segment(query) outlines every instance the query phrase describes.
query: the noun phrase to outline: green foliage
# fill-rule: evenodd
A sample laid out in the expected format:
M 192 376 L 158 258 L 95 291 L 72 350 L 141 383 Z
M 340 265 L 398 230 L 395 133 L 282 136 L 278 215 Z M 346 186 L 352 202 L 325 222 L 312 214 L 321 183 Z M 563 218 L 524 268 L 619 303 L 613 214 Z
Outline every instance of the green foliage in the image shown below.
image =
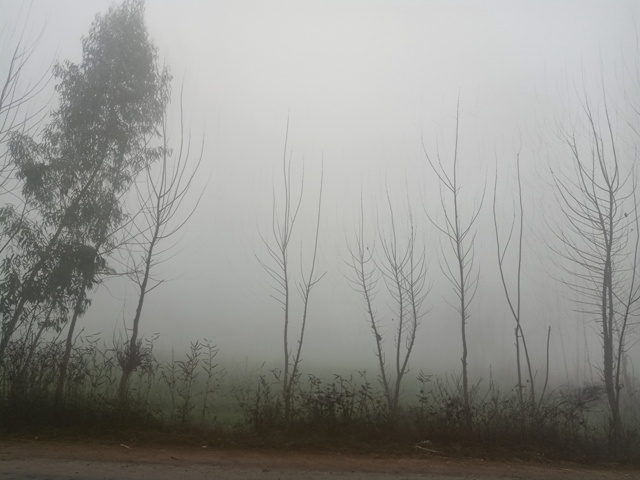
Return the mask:
M 144 23 L 144 3 L 140 0 L 128 0 L 96 18 L 88 34 L 82 41 L 82 61 L 78 64 L 68 61 L 56 65 L 53 72 L 59 97 L 58 105 L 38 139 L 24 133 L 14 132 L 9 143 L 9 159 L 15 167 L 15 174 L 22 186 L 23 214 L 18 214 L 13 207 L 4 207 L 0 213 L 0 238 L 8 240 L 0 269 L 0 313 L 2 317 L 2 331 L 0 339 L 0 362 L 14 330 L 27 321 L 29 310 L 45 304 L 57 310 L 57 319 L 64 324 L 69 309 L 81 314 L 88 306 L 87 292 L 100 282 L 100 275 L 108 269 L 107 256 L 116 244 L 116 233 L 125 217 L 121 204 L 122 194 L 129 189 L 139 172 L 162 155 L 163 147 L 152 147 L 149 142 L 156 136 L 168 102 L 170 77 L 167 68 L 159 69 L 156 49 L 150 41 Z

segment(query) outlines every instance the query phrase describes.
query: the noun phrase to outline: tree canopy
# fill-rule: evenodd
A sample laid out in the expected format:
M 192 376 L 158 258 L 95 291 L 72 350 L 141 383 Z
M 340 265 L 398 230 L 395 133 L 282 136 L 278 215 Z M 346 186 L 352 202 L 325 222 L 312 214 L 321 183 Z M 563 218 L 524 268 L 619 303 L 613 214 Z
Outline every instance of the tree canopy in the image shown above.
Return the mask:
M 123 220 L 122 198 L 140 171 L 161 156 L 163 147 L 153 143 L 164 114 L 170 93 L 170 75 L 167 68 L 159 66 L 156 49 L 150 40 L 144 22 L 144 1 L 128 0 L 96 17 L 88 35 L 82 41 L 82 61 L 78 64 L 68 61 L 54 65 L 54 77 L 57 81 L 58 104 L 38 139 L 21 132 L 14 133 L 9 143 L 9 157 L 16 167 L 16 177 L 22 184 L 23 213 L 18 215 L 16 207 L 6 207 L 0 219 L 3 236 L 14 239 L 0 269 L 2 332 L 0 339 L 0 361 L 8 342 L 17 327 L 26 321 L 31 308 L 45 304 L 58 311 L 58 323 L 65 323 L 69 298 L 76 305 L 85 303 L 86 292 L 98 282 L 99 274 L 107 265 L 105 254 L 113 244 L 115 232 Z

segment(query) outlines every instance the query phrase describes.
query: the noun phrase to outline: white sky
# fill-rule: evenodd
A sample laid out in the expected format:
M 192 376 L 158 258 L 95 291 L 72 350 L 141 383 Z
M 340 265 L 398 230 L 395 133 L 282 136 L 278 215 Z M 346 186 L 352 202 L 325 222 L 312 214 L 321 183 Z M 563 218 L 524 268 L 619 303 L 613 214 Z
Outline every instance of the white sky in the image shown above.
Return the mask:
M 421 137 L 432 154 L 439 150 L 446 165 L 452 153 L 456 103 L 460 99 L 460 169 L 465 213 L 481 196 L 486 178 L 487 196 L 479 222 L 477 261 L 481 270 L 480 287 L 470 322 L 470 365 L 477 376 L 512 366 L 512 324 L 495 275 L 496 267 L 490 210 L 494 168 L 498 162 L 502 181 L 500 201 L 506 223 L 511 217 L 515 153 L 521 148 L 529 227 L 529 269 L 525 274 L 527 325 L 534 340 L 545 339 L 547 325 L 552 324 L 552 359 L 565 375 L 563 350 L 570 352 L 567 363 L 572 375 L 582 367 L 585 324 L 571 313 L 573 303 L 555 295 L 559 285 L 548 276 L 553 261 L 545 245 L 545 215 L 553 216 L 548 169 L 570 158 L 557 142 L 558 126 L 577 118 L 576 94 L 596 92 L 601 76 L 614 103 L 622 104 L 621 89 L 638 100 L 638 84 L 627 84 L 628 72 L 638 66 L 637 23 L 640 5 L 637 1 L 248 1 L 147 0 L 147 29 L 173 73 L 175 93 L 184 77 L 186 114 L 194 139 L 206 138 L 203 180 L 212 175 L 199 209 L 189 225 L 173 259 L 162 267 L 168 281 L 149 296 L 141 328 L 148 334 L 159 330 L 163 347 L 184 348 L 189 339 L 212 338 L 230 358 L 279 359 L 281 348 L 281 318 L 255 255 L 265 255 L 258 235 L 270 232 L 272 190 L 280 188 L 279 170 L 288 115 L 290 119 L 289 144 L 297 176 L 305 169 L 305 194 L 296 245 L 309 252 L 321 160 L 325 178 L 319 268 L 328 272 L 312 299 L 306 361 L 360 367 L 372 363 L 373 344 L 360 299 L 344 280 L 347 240 L 353 238 L 361 190 L 365 201 L 365 222 L 370 233 L 385 220 L 385 188 L 400 213 L 409 198 L 428 249 L 434 288 L 426 304 L 432 308 L 422 326 L 413 362 L 414 371 L 458 370 L 460 353 L 457 318 L 447 303 L 454 301 L 437 264 L 440 238 L 427 221 L 423 206 L 438 220 L 437 185 L 422 153 Z M 46 24 L 34 71 L 54 60 L 80 60 L 80 40 L 97 12 L 104 12 L 112 2 L 93 0 L 34 0 L 28 24 L 33 32 Z M 110 281 L 108 294 L 101 292 L 83 323 L 88 331 L 114 332 L 131 318 L 134 303 L 132 286 Z M 24 19 L 19 0 L 0 0 L 0 22 Z M 600 358 L 592 331 L 587 328 L 594 362 Z

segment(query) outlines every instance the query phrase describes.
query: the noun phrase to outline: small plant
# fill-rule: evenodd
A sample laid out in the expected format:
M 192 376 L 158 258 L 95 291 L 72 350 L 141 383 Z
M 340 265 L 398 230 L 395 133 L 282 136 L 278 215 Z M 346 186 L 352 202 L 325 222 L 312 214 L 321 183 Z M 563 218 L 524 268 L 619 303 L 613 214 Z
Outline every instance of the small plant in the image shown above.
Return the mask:
M 168 390 L 170 405 L 169 409 L 170 413 L 169 418 L 173 421 L 176 402 L 177 388 L 179 379 L 178 366 L 173 350 L 171 356 L 171 361 L 163 364 L 160 370 L 160 374 L 161 380 Z
M 225 374 L 224 372 L 220 372 L 218 363 L 215 360 L 219 351 L 216 345 L 214 345 L 209 340 L 205 339 L 202 345 L 204 352 L 204 357 L 202 361 L 202 368 L 206 376 L 203 394 L 201 413 L 201 421 L 204 425 L 207 415 L 212 406 L 213 395 L 219 390 L 221 381 Z
M 245 417 L 247 424 L 256 431 L 261 432 L 277 428 L 284 424 L 283 410 L 281 398 L 277 391 L 280 386 L 281 371 L 277 369 L 273 369 L 269 374 L 259 374 L 256 389 L 251 387 L 234 389 L 234 395 Z
M 177 411 L 177 417 L 183 425 L 187 423 L 187 420 L 191 412 L 194 407 L 193 402 L 193 390 L 194 384 L 200 373 L 198 370 L 202 348 L 202 344 L 198 341 L 190 343 L 190 351 L 186 356 L 186 360 L 176 362 L 179 374 L 179 381 L 177 391 L 178 395 L 181 399 L 181 403 Z
M 201 425 L 240 429 L 247 437 L 274 438 L 288 437 L 287 441 L 336 445 L 345 442 L 385 447 L 411 446 L 424 441 L 486 448 L 512 448 L 517 455 L 533 454 L 578 459 L 612 459 L 637 463 L 640 444 L 638 424 L 630 422 L 624 433 L 625 444 L 615 449 L 609 447 L 606 397 L 602 385 L 564 386 L 551 391 L 532 409 L 525 403 L 527 415 L 523 415 L 518 384 L 501 390 L 491 375 L 487 386 L 478 381 L 470 390 L 472 426 L 468 428 L 460 376 L 439 377 L 420 372 L 417 377 L 415 400 L 404 403 L 393 415 L 389 410 L 384 391 L 376 382 L 370 383 L 365 370 L 353 375 L 334 374 L 328 379 L 309 374 L 293 393 L 290 415 L 285 416 L 280 369 L 253 371 L 249 369 L 229 379 L 218 361 L 218 348 L 208 340 L 191 342 L 186 356 L 162 362 L 153 353 L 154 336 L 145 343 L 146 360 L 131 379 L 129 401 L 123 406 L 117 397 L 119 370 L 116 350 L 106 347 L 95 334 L 77 338 L 70 356 L 69 377 L 63 396 L 55 402 L 59 358 L 65 344 L 55 339 L 40 340 L 34 349 L 18 341 L 8 344 L 6 360 L 0 368 L 0 428 L 13 430 L 21 428 L 74 429 L 94 435 L 96 431 L 122 433 L 123 429 L 176 428 Z M 638 407 L 628 404 L 628 419 L 638 414 Z M 235 401 L 232 405 L 221 402 L 226 390 Z

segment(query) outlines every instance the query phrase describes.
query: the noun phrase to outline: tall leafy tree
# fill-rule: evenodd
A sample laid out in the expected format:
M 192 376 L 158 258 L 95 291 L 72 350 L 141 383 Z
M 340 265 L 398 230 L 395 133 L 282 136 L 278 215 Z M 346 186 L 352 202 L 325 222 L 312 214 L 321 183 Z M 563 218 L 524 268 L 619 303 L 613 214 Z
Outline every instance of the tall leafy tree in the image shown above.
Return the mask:
M 67 320 L 70 311 L 73 324 L 88 306 L 87 292 L 98 283 L 100 271 L 107 267 L 106 254 L 114 243 L 114 233 L 123 220 L 122 198 L 139 172 L 161 155 L 162 147 L 152 147 L 168 101 L 170 77 L 168 70 L 158 66 L 157 51 L 149 38 L 144 22 L 144 1 L 127 0 L 102 15 L 97 15 L 88 34 L 82 41 L 82 61 L 78 64 L 68 61 L 54 66 L 59 102 L 41 136 L 33 138 L 23 133 L 14 134 L 9 144 L 11 161 L 15 163 L 17 177 L 22 183 L 22 193 L 31 215 L 2 261 L 0 283 L 2 330 L 0 334 L 0 362 L 12 336 L 32 307 L 43 303 L 50 304 L 58 313 L 58 326 Z M 70 327 L 69 342 L 73 332 Z

